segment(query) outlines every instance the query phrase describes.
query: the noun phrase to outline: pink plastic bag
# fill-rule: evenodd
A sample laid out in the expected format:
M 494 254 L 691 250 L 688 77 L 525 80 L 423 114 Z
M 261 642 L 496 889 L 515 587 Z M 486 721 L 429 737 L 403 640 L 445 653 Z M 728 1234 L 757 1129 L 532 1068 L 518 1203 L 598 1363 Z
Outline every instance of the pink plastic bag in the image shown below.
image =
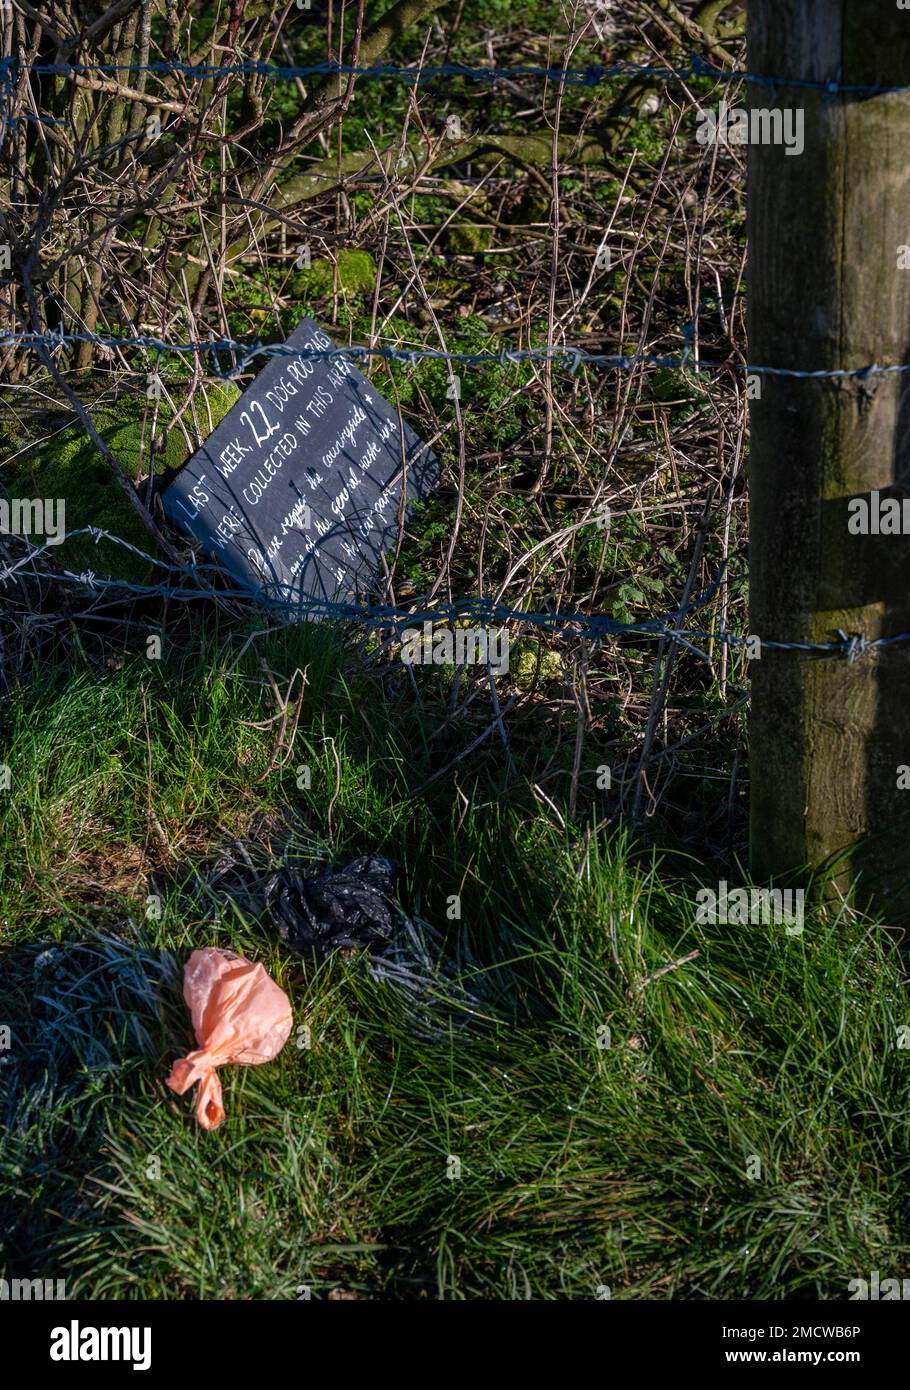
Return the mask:
M 183 997 L 191 1011 L 193 1029 L 201 1048 L 176 1061 L 166 1084 L 180 1096 L 198 1081 L 196 1120 L 206 1131 L 216 1128 L 224 1119 L 221 1084 L 214 1068 L 230 1063 L 253 1065 L 269 1061 L 279 1053 L 287 1041 L 294 1020 L 289 1000 L 260 964 L 254 964 L 228 950 L 210 947 L 194 951 L 185 965 Z

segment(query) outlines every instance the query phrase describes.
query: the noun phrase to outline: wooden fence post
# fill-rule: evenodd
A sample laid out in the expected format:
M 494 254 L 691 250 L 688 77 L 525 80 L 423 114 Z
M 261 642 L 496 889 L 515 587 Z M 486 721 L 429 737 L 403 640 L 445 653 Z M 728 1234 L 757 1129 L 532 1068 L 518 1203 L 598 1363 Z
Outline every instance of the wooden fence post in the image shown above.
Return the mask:
M 910 363 L 910 92 L 851 95 L 749 83 L 749 107 L 757 108 L 803 111 L 804 148 L 797 154 L 783 144 L 750 140 L 748 154 L 749 360 L 752 364 L 810 370 Z M 839 631 L 872 639 L 910 631 L 910 534 L 853 534 L 863 511 L 851 499 L 903 501 L 910 532 L 910 372 L 821 381 L 762 375 L 759 398 L 750 401 L 750 511 L 751 631 L 764 640 L 837 642 Z M 841 859 L 836 879 L 844 885 L 860 874 L 860 895 L 896 921 L 910 911 L 910 643 L 870 650 L 858 658 L 765 650 L 751 666 L 751 860 L 755 882 Z M 910 12 L 891 0 L 748 0 L 748 69 L 754 73 L 862 85 L 910 83 Z M 769 120 L 756 133 L 776 130 Z

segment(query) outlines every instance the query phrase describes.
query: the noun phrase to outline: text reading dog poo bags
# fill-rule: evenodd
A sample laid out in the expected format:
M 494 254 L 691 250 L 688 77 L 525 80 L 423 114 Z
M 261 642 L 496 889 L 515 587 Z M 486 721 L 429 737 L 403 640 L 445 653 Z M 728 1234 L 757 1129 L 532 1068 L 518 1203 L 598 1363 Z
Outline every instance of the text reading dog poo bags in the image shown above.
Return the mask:
M 397 544 L 404 475 L 409 502 L 426 496 L 436 479 L 438 464 L 435 456 L 348 358 L 315 359 L 295 354 L 274 356 L 202 447 L 161 496 L 166 514 L 198 538 L 242 584 L 266 599 L 298 601 L 302 598 L 337 600 L 357 595 L 377 570 L 380 555 Z M 332 340 L 310 319 L 304 318 L 287 340 L 286 349 L 332 349 Z

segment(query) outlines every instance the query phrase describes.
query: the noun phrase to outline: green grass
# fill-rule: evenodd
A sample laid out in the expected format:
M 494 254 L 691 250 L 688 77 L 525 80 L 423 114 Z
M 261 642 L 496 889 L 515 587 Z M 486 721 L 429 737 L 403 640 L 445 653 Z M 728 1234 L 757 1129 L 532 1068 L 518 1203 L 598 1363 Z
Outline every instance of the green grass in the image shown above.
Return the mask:
M 427 703 L 391 699 L 337 632 L 308 628 L 256 638 L 240 660 L 236 634 L 107 670 L 77 660 L 13 693 L 0 745 L 13 785 L 0 795 L 1 1018 L 13 1035 L 2 1063 L 0 1202 L 3 1277 L 66 1277 L 68 1296 L 280 1299 L 344 1289 L 365 1298 L 590 1298 L 607 1285 L 615 1298 L 843 1298 L 850 1278 L 902 1270 L 908 1255 L 907 1052 L 896 1045 L 907 1014 L 901 960 L 883 930 L 847 909 L 811 908 L 802 938 L 776 928 L 696 925 L 697 864 L 648 856 L 622 839 L 562 828 L 502 785 L 501 754 L 462 767 L 422 786 L 460 746 Z M 265 964 L 293 1000 L 295 1031 L 273 1064 L 222 1071 L 228 1120 L 214 1135 L 196 1129 L 191 1096 L 177 1099 L 162 1084 L 173 1059 L 192 1045 L 179 980 L 188 952 L 205 944 L 228 945 Z M 311 969 L 287 954 L 257 907 L 257 882 L 281 855 L 318 863 L 376 847 L 402 864 L 402 920 L 390 966 L 377 970 L 362 954 Z M 288 767 L 269 769 L 274 731 L 248 727 L 274 712 L 262 694 L 259 656 L 284 677 L 307 666 L 309 682 Z M 696 949 L 698 958 L 646 983 L 656 971 Z M 311 789 L 297 789 L 297 767 L 311 766 Z M 161 919 L 146 914 L 151 893 L 161 896 Z M 461 919 L 448 917 L 451 896 L 460 895 Z

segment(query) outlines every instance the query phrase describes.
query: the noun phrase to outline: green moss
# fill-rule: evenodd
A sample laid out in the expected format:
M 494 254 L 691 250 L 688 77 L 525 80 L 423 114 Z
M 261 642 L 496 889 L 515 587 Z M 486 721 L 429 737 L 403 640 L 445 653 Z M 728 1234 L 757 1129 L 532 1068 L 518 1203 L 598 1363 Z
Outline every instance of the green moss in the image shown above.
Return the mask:
M 551 198 L 536 185 L 529 185 L 514 211 L 513 216 L 514 221 L 518 223 L 546 223 L 550 220 L 551 206 Z
M 710 399 L 709 394 L 702 382 L 692 370 L 686 368 L 679 370 L 668 368 L 657 368 L 651 382 L 651 392 L 654 400 L 669 408 L 671 412 L 671 422 L 676 425 L 682 424 Z
M 636 152 L 640 154 L 645 161 L 652 164 L 658 164 L 663 156 L 666 144 L 666 136 L 650 121 L 643 118 L 633 123 L 630 132 L 631 143 Z
M 67 532 L 89 526 L 110 532 L 149 554 L 153 543 L 107 463 L 81 427 L 75 427 L 52 440 L 35 446 L 24 454 L 18 468 L 19 488 L 27 486 L 31 494 L 64 502 Z M 95 413 L 94 421 L 99 433 L 127 476 L 135 480 L 149 473 L 150 423 L 144 420 L 147 402 L 133 400 L 113 411 Z M 52 549 L 53 559 L 67 569 L 140 583 L 150 580 L 153 566 L 115 543 L 81 535 Z M 205 387 L 196 397 L 196 420 L 204 438 L 221 422 L 241 393 L 232 383 Z M 171 410 L 161 401 L 155 425 L 164 438 L 164 448 L 153 456 L 156 474 L 183 464 L 191 452 L 182 428 L 170 428 Z M 183 417 L 192 437 L 193 418 Z
M 358 300 L 374 290 L 376 282 L 376 265 L 371 255 L 364 250 L 344 249 L 337 254 L 338 294 L 345 300 Z M 291 277 L 289 287 L 292 293 L 302 299 L 324 299 L 332 296 L 334 279 L 334 262 L 329 259 L 312 260 L 309 269 L 300 271 Z
M 540 640 L 535 638 L 523 638 L 510 650 L 509 674 L 514 683 L 522 689 L 529 689 L 537 679 L 538 684 L 561 680 L 563 673 L 563 666 L 559 653 L 544 646 Z
M 475 254 L 487 251 L 492 247 L 494 238 L 493 228 L 485 226 L 466 225 L 449 228 L 446 233 L 446 245 L 451 254 Z
M 441 307 L 459 297 L 464 291 L 465 287 L 463 279 L 458 279 L 442 276 L 428 284 L 431 301 L 435 307 Z

